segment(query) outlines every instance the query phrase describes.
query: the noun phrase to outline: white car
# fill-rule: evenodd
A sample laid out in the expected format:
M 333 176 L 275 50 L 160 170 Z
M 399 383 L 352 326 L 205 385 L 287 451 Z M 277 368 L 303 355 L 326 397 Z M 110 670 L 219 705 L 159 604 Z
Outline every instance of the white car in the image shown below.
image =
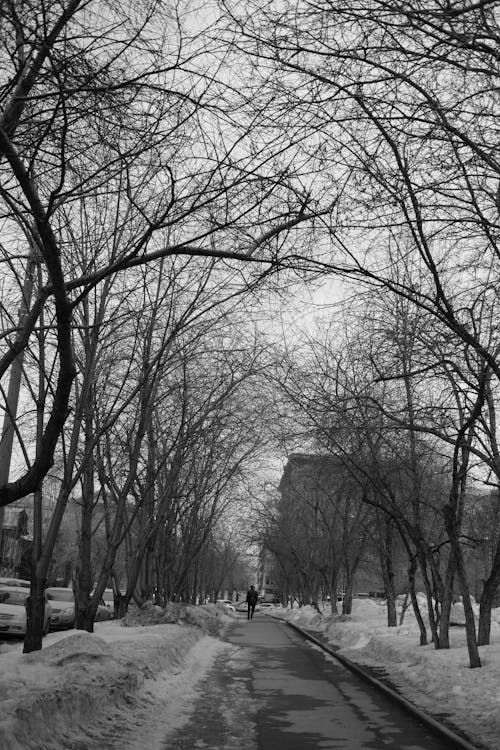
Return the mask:
M 105 606 L 109 608 L 113 613 L 114 609 L 114 593 L 112 588 L 106 588 L 103 593 L 102 600 Z
M 20 579 L 8 577 L 0 577 L 0 586 L 6 585 L 11 586 L 26 588 L 30 589 L 30 581 L 25 579 Z
M 232 611 L 235 611 L 235 604 L 230 600 L 222 599 L 218 599 L 216 604 L 219 604 L 223 606 L 223 607 Z
M 30 592 L 26 587 L 17 587 L 10 585 L 0 585 L 0 635 L 11 635 L 24 636 L 26 633 L 26 622 L 27 618 L 25 602 Z M 46 605 L 45 609 L 43 633 L 45 635 L 49 632 L 50 622 L 49 624 L 50 610 Z
M 246 601 L 241 601 L 236 604 L 235 608 L 236 612 L 242 612 L 247 613 L 248 611 L 248 605 Z M 260 602 L 259 602 L 255 605 L 254 612 L 260 612 L 262 607 Z
M 50 625 L 51 629 L 69 629 L 74 627 L 75 623 L 75 610 L 74 593 L 72 588 L 54 587 L 46 588 L 46 593 L 50 610 Z M 95 616 L 95 622 L 107 621 L 113 619 L 113 611 L 106 605 L 105 601 L 101 598 Z
M 74 627 L 75 617 L 74 595 L 73 588 L 51 587 L 46 589 L 46 595 L 49 601 L 50 607 L 50 625 L 51 629 L 62 629 Z

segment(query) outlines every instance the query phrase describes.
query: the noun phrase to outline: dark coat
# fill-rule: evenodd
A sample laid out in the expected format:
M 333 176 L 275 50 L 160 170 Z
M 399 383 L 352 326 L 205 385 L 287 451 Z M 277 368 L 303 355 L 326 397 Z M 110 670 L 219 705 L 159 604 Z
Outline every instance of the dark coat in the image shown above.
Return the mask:
M 254 606 L 256 605 L 258 598 L 258 594 L 256 590 L 252 589 L 250 589 L 247 593 L 246 602 L 251 605 Z

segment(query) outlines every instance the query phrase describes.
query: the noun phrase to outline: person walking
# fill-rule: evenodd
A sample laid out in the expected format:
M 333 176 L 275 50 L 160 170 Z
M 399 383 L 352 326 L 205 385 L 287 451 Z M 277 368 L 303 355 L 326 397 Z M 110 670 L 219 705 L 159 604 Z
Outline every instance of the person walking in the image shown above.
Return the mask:
M 247 593 L 246 602 L 248 606 L 248 610 L 247 619 L 252 619 L 257 602 L 258 598 L 258 594 L 253 585 L 252 584 Z

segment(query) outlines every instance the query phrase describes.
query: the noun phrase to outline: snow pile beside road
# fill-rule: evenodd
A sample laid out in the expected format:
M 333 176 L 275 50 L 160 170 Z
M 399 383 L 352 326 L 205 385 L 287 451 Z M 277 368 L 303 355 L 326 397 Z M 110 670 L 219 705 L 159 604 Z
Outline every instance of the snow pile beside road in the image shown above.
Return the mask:
M 270 610 L 269 613 L 276 617 L 289 620 L 302 627 L 312 630 L 324 631 L 325 617 L 310 605 L 307 605 L 299 608 Z
M 42 651 L 22 655 L 22 644 L 0 654 L 0 748 L 11 750 L 66 750 L 70 747 L 82 750 L 93 745 L 96 736 L 101 736 L 112 715 L 117 726 L 126 724 L 126 716 L 120 714 L 136 703 L 146 681 L 161 680 L 166 673 L 170 679 L 182 672 L 188 653 L 203 638 L 205 653 L 218 650 L 218 642 L 204 634 L 209 631 L 215 632 L 222 622 L 217 612 L 213 611 L 187 615 L 179 625 L 174 623 L 142 626 L 124 626 L 119 622 L 98 623 L 94 634 L 77 631 L 53 633 L 46 637 Z M 198 620 L 204 627 L 196 627 L 186 623 L 186 619 Z M 103 742 L 102 747 L 111 747 L 110 743 Z M 147 700 L 152 701 L 150 689 Z
M 451 630 L 451 648 L 447 650 L 435 650 L 432 644 L 420 647 L 416 644 L 415 635 L 398 633 L 391 630 L 388 634 L 375 634 L 364 648 L 358 650 L 342 649 L 342 655 L 364 666 L 383 668 L 391 681 L 403 695 L 431 715 L 442 716 L 475 741 L 479 741 L 491 748 L 498 748 L 498 738 L 500 734 L 500 643 L 498 637 L 490 645 L 479 649 L 483 667 L 470 670 L 464 629 Z
M 169 602 L 164 609 L 149 602 L 140 609 L 132 610 L 123 618 L 122 623 L 125 627 L 131 627 L 139 625 L 148 625 L 174 623 L 193 625 L 212 635 L 218 635 L 221 628 L 226 620 L 224 618 L 225 613 L 220 607 L 214 604 L 209 604 L 201 606 L 196 606 L 179 603 Z
M 436 650 L 433 645 L 419 646 L 419 632 L 413 613 L 408 609 L 402 626 L 388 628 L 385 604 L 378 601 L 355 599 L 351 617 L 343 617 L 325 612 L 322 623 L 318 623 L 318 613 L 311 607 L 282 611 L 279 616 L 295 623 L 306 629 L 318 632 L 345 657 L 361 666 L 375 669 L 378 677 L 381 670 L 402 695 L 429 714 L 440 718 L 469 738 L 471 742 L 497 750 L 500 729 L 500 609 L 494 610 L 490 645 L 479 648 L 483 667 L 470 670 L 464 627 L 452 627 L 450 631 L 451 648 L 446 650 Z M 460 609 L 458 605 L 457 620 Z

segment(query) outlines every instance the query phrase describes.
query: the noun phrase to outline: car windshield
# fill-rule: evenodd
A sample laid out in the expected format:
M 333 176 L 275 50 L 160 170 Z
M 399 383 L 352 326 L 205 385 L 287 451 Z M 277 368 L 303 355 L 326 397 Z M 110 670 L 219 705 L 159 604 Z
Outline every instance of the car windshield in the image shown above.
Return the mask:
M 47 593 L 49 597 L 49 599 L 58 601 L 69 602 L 74 602 L 74 595 L 72 590 L 47 589 Z
M 0 603 L 23 606 L 28 595 L 27 593 L 6 589 L 0 589 Z

